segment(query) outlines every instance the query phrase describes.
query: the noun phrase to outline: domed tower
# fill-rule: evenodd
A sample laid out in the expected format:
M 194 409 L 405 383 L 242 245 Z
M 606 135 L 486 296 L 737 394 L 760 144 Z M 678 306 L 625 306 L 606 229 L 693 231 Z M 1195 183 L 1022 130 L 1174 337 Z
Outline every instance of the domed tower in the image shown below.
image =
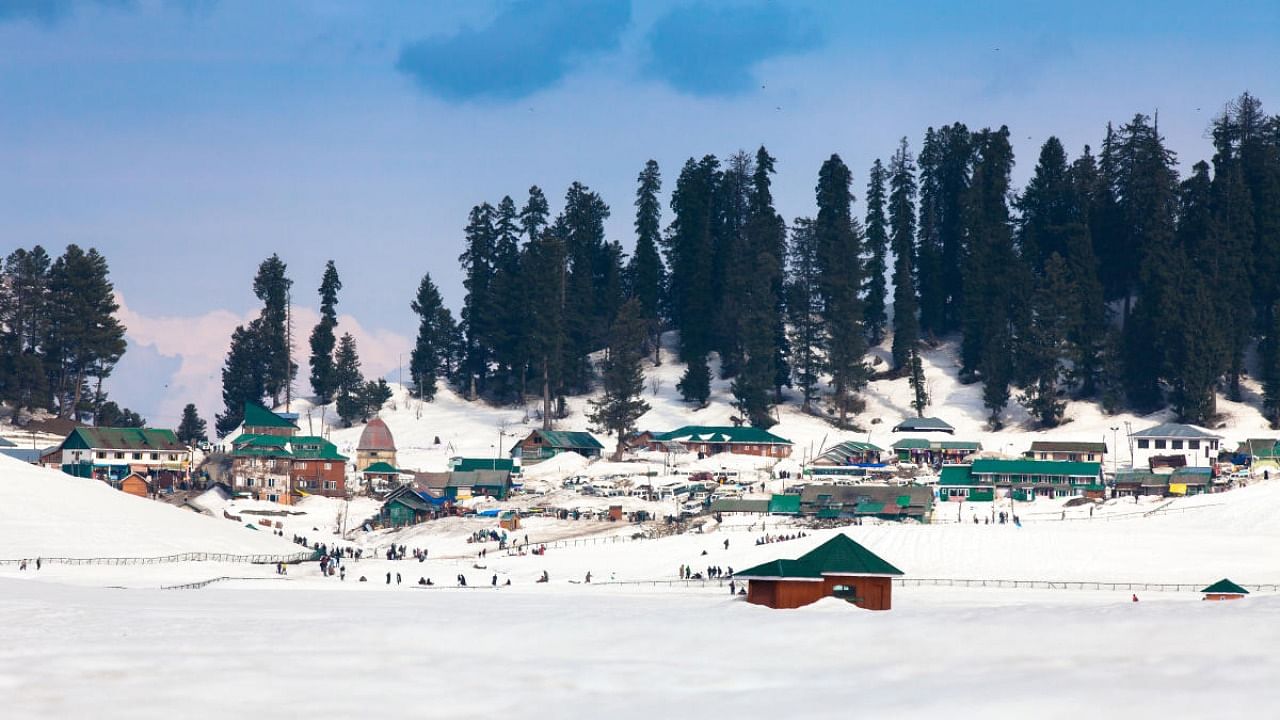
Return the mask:
M 357 472 L 361 472 L 370 465 L 381 462 L 396 467 L 396 447 L 391 433 L 385 422 L 379 418 L 373 418 L 363 431 L 358 442 L 356 468 Z

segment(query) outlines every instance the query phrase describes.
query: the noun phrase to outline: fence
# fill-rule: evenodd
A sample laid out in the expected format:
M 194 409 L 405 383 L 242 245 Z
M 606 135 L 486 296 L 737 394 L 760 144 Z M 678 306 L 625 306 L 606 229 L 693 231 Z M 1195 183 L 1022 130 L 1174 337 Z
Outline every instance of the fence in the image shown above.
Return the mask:
M 287 578 L 221 576 L 201 581 L 171 586 L 163 586 L 159 589 L 166 590 L 191 590 L 203 588 L 217 582 L 235 580 L 284 580 Z
M 155 557 L 112 557 L 86 558 L 40 557 L 41 564 L 84 565 L 141 565 L 188 562 L 220 562 L 258 564 L 294 563 L 307 561 L 317 558 L 314 550 L 286 555 L 241 555 L 225 553 L 208 553 L 194 552 Z M 23 559 L 0 559 L 0 565 L 16 565 L 23 562 L 34 563 L 35 557 Z
M 902 587 L 936 586 L 947 587 L 1014 589 L 1075 590 L 1099 590 L 1137 592 L 1198 592 L 1206 583 L 1167 583 L 1088 581 L 923 578 L 893 578 L 894 585 Z M 697 587 L 723 587 L 735 578 L 700 579 L 612 581 L 593 583 L 602 586 Z M 1254 592 L 1280 592 L 1280 583 L 1246 584 L 1245 587 Z
M 1198 592 L 1206 583 L 1163 583 L 1141 582 L 1033 580 L 921 578 L 920 578 L 894 578 L 894 584 L 902 587 L 921 586 L 1016 589 L 1083 590 L 1179 592 Z M 1248 589 L 1261 592 L 1280 592 L 1280 583 L 1245 584 Z

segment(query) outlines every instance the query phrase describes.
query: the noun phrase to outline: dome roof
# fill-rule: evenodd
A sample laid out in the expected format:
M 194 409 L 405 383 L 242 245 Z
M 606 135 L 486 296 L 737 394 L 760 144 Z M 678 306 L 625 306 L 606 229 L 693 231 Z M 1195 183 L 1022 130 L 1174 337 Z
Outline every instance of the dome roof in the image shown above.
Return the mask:
M 386 423 L 378 417 L 369 422 L 360 437 L 357 449 L 361 451 L 371 450 L 392 451 L 396 449 L 392 435 Z

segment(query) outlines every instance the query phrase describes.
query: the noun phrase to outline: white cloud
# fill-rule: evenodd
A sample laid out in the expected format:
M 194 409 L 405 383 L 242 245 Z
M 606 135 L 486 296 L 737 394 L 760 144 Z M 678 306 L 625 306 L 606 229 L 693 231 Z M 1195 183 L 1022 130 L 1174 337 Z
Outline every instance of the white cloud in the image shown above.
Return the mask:
M 117 316 L 126 328 L 126 336 L 131 346 L 150 347 L 158 355 L 179 360 L 178 368 L 168 377 L 146 377 L 147 388 L 125 388 L 126 394 L 116 399 L 123 405 L 132 407 L 129 395 L 157 398 L 151 406 L 140 408 L 156 425 L 175 425 L 184 404 L 195 402 L 202 416 L 212 424 L 213 415 L 222 409 L 221 390 L 221 371 L 234 327 L 252 321 L 256 311 L 241 316 L 227 310 L 216 310 L 194 316 L 148 316 L 132 309 L 119 292 L 115 298 L 120 306 Z M 383 377 L 395 371 L 402 357 L 407 364 L 412 340 L 390 330 L 365 328 L 353 315 L 339 315 L 338 334 L 350 332 L 356 340 L 364 375 L 369 378 Z M 300 395 L 310 394 L 308 365 L 310 332 L 319 319 L 318 311 L 312 308 L 294 306 L 292 315 L 294 330 L 294 360 L 300 365 L 294 391 Z M 130 360 L 127 353 L 123 364 Z

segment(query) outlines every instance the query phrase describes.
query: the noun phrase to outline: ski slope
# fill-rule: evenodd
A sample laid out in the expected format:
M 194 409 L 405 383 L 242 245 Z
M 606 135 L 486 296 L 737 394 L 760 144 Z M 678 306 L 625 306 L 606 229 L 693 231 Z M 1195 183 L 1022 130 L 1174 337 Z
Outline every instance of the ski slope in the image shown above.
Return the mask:
M 293 554 L 299 547 L 264 530 L 251 530 L 237 523 L 196 513 L 118 491 L 99 481 L 74 477 L 0 456 L 0 559 L 47 557 L 152 557 L 191 552 L 247 554 Z

